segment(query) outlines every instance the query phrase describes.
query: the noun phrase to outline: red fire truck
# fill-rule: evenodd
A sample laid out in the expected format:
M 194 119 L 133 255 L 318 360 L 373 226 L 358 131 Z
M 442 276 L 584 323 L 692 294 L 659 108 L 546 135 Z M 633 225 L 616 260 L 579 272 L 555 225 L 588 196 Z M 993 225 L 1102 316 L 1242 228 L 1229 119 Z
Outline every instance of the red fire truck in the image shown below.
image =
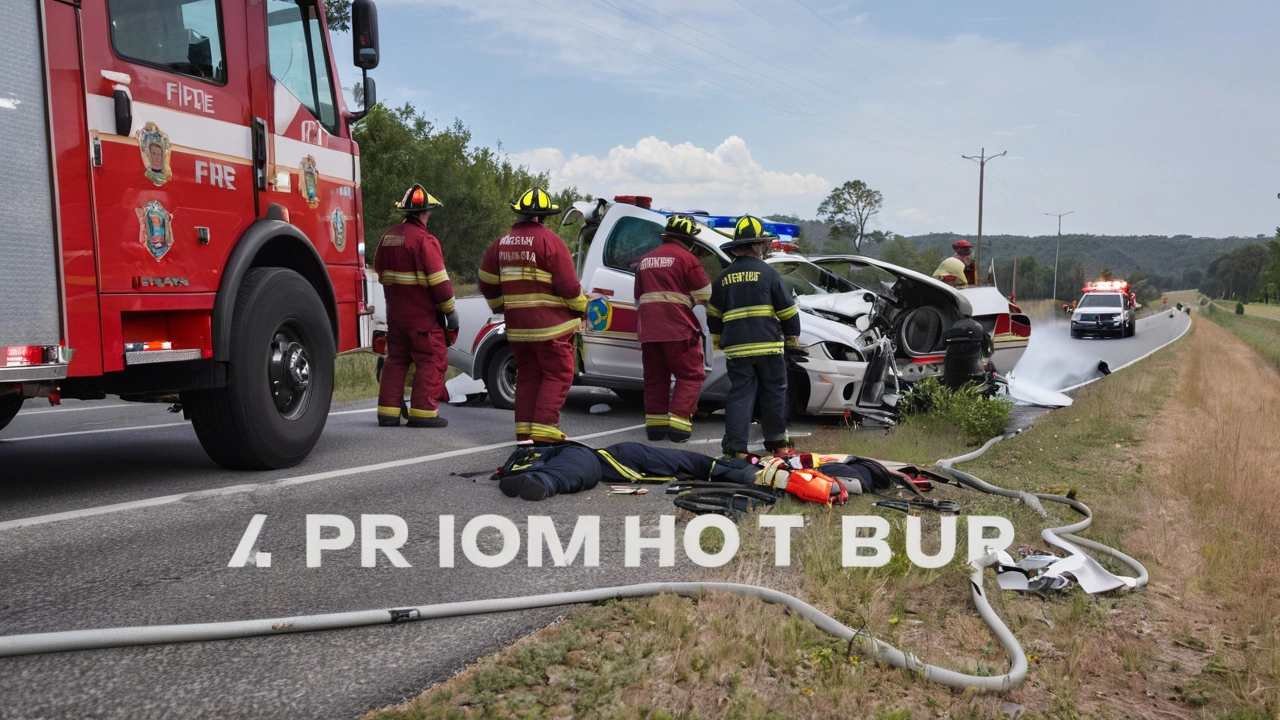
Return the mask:
M 365 114 L 346 109 L 334 65 L 324 10 L 318 0 L 6 0 L 0 49 L 0 429 L 29 397 L 146 400 L 176 394 L 209 456 L 228 468 L 262 469 L 292 466 L 305 459 L 323 431 L 330 404 L 335 353 L 359 347 L 365 311 L 359 154 L 350 126 Z M 365 73 L 365 107 L 376 102 L 367 72 L 378 64 L 376 8 L 371 0 L 355 0 L 351 10 L 355 64 Z

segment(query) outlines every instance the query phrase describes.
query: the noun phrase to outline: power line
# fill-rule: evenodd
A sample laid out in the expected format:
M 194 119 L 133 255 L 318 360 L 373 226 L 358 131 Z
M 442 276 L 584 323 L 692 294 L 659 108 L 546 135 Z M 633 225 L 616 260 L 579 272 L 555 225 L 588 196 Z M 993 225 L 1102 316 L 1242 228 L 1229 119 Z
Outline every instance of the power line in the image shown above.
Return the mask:
M 928 156 L 924 153 L 894 145 L 841 128 L 804 115 L 791 109 L 748 94 L 743 93 L 715 80 L 696 73 L 647 51 L 596 27 L 580 19 L 538 0 L 529 0 L 534 4 L 581 25 L 596 33 L 621 44 L 638 53 L 701 81 L 752 101 L 806 121 L 864 140 L 913 154 Z
M 1053 213 L 1043 212 L 1044 215 L 1056 217 L 1058 221 L 1057 240 L 1055 247 L 1054 280 L 1053 287 L 1053 298 L 1056 302 L 1056 295 L 1058 275 L 1058 269 L 1059 253 L 1061 237 L 1061 227 L 1062 217 L 1073 213 L 1075 211 L 1068 211 L 1064 213 Z
M 863 99 L 846 91 L 831 87 L 770 60 L 750 53 L 698 27 L 635 0 L 631 0 L 634 5 L 667 20 L 690 29 L 708 39 L 714 41 L 792 76 L 808 82 L 829 92 L 855 100 Z M 694 49 L 708 54 L 743 70 L 804 94 L 821 102 L 830 99 L 806 90 L 784 80 L 766 74 L 705 48 L 695 45 Z M 895 135 L 890 131 L 842 115 L 841 118 L 869 131 L 879 133 L 902 142 L 913 142 L 911 138 Z M 628 17 L 680 42 L 685 42 L 672 33 L 640 18 L 606 1 L 605 5 Z M 914 142 L 923 141 L 934 145 L 933 149 L 939 152 L 947 152 L 951 150 L 928 136 L 901 127 L 901 131 L 915 138 Z M 825 112 L 822 108 L 811 105 L 804 105 L 818 112 Z

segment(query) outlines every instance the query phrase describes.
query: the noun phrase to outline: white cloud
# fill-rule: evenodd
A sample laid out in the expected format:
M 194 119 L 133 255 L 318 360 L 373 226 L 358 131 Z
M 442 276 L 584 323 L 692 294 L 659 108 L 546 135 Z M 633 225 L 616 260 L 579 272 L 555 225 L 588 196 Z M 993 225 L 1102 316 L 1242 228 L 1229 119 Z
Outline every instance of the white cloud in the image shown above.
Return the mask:
M 617 194 L 652 195 L 656 206 L 666 208 L 698 208 L 717 213 L 776 212 L 781 208 L 814 205 L 832 188 L 832 183 L 814 173 L 789 173 L 766 169 L 752 157 L 750 149 L 742 138 L 732 135 L 711 151 L 688 142 L 674 145 L 652 136 L 640 140 L 633 146 L 615 146 L 603 157 L 573 154 L 567 157 L 557 148 L 540 148 L 513 154 L 512 159 L 536 172 L 548 171 L 552 187 L 576 186 L 580 191 L 608 197 Z
M 926 226 L 934 224 L 934 220 L 924 211 L 918 208 L 907 208 L 896 213 L 895 216 L 898 219 L 913 225 L 922 226 Z

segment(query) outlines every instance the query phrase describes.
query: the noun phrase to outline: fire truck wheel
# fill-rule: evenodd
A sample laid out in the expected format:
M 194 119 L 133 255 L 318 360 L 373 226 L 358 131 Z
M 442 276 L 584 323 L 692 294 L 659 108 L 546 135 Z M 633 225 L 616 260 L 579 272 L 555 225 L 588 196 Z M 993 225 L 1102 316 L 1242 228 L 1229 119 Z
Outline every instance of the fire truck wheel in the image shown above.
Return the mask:
M 215 462 L 232 469 L 273 469 L 293 466 L 305 459 L 317 442 L 325 426 L 332 396 L 335 343 L 324 305 L 310 284 L 294 271 L 280 268 L 256 268 L 247 273 L 237 295 L 231 330 L 232 341 L 225 388 L 183 394 L 182 401 L 204 449 Z
M 0 430 L 3 430 L 9 423 L 16 416 L 23 404 L 23 400 L 22 395 L 18 394 L 0 398 Z
M 487 392 L 493 407 L 501 409 L 514 409 L 515 405 L 516 371 L 516 365 L 512 351 L 509 345 L 503 345 L 495 350 L 487 366 L 485 379 Z

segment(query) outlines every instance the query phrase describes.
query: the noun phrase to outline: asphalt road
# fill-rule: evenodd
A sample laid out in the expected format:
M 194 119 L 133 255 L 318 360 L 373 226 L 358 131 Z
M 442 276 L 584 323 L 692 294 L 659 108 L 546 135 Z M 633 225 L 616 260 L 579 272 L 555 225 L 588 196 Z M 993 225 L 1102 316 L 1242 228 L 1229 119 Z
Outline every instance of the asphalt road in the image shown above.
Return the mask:
M 658 568 L 656 553 L 647 551 L 641 568 L 623 567 L 623 516 L 639 515 L 647 532 L 656 532 L 657 517 L 673 509 L 660 489 L 643 496 L 607 496 L 602 489 L 534 504 L 505 498 L 483 474 L 501 464 L 510 448 L 512 413 L 486 407 L 449 407 L 442 412 L 452 423 L 444 430 L 378 429 L 371 400 L 335 407 L 319 445 L 304 465 L 283 472 L 247 473 L 225 471 L 206 459 L 189 424 L 163 406 L 105 401 L 69 401 L 56 408 L 32 401 L 0 436 L 0 634 L 152 624 L 208 622 L 366 609 L 567 590 L 699 575 L 678 550 L 676 568 Z M 547 610 L 265 638 L 0 659 L 0 718 L 174 717 L 345 718 L 415 695 L 481 656 L 544 626 L 565 611 Z M 475 568 L 457 551 L 457 568 L 439 568 L 438 517 L 454 514 L 459 532 L 468 519 L 487 512 L 509 517 L 522 529 L 529 514 L 552 516 L 565 542 L 579 515 L 602 515 L 600 567 L 528 568 L 526 549 L 504 569 Z M 1141 321 L 1135 339 L 1064 342 L 1077 353 L 1063 352 L 1057 325 L 1038 326 L 1024 363 L 1030 372 L 1061 375 L 1059 388 L 1094 376 L 1098 358 L 1118 367 L 1177 336 L 1189 320 L 1162 315 Z M 391 514 L 405 519 L 410 536 L 402 552 L 412 568 L 394 568 L 381 556 L 377 568 L 361 568 L 359 547 L 326 553 L 323 568 L 306 568 L 305 515 L 341 514 L 359 524 L 361 514 Z M 562 428 L 596 446 L 643 438 L 643 414 L 603 391 L 573 390 Z M 253 515 L 269 516 L 254 549 L 271 553 L 271 567 L 229 568 L 228 563 Z M 715 419 L 697 424 L 694 448 L 716 453 L 722 425 Z M 498 549 L 497 534 L 484 533 L 479 544 L 490 553 Z M 588 412 L 600 402 L 612 406 L 605 414 Z

